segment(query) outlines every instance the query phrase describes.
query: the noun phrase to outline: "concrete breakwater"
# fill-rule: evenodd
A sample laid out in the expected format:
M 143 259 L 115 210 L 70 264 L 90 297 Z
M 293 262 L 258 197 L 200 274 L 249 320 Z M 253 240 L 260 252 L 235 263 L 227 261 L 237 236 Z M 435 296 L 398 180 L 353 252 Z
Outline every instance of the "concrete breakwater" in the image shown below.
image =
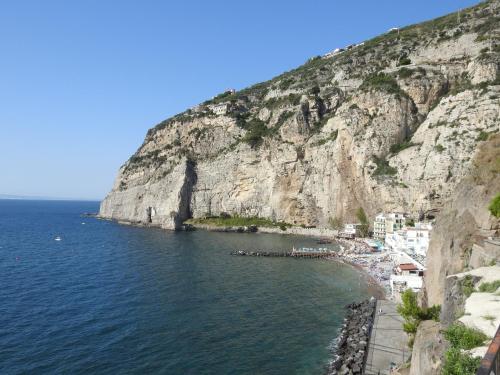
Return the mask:
M 367 353 L 370 334 L 373 323 L 376 304 L 375 298 L 360 302 L 347 305 L 348 312 L 337 338 L 332 349 L 333 358 L 328 368 L 327 375 L 362 374 Z

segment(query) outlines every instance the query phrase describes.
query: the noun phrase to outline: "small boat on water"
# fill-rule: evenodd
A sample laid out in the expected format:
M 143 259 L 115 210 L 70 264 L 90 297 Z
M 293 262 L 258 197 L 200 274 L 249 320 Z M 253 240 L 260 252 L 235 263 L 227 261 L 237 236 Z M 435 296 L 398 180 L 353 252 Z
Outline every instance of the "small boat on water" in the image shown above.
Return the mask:
M 61 241 L 61 237 L 60 236 L 56 236 L 54 240 L 57 241 Z

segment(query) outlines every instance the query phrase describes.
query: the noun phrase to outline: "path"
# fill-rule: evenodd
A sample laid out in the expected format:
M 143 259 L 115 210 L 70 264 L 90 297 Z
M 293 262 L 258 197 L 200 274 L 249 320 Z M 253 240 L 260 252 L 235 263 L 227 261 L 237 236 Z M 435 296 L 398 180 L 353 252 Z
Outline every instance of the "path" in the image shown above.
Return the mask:
M 391 363 L 394 365 L 400 365 L 409 359 L 411 352 L 407 345 L 408 340 L 408 336 L 403 330 L 403 318 L 396 312 L 396 305 L 392 302 L 384 300 L 378 300 L 377 303 L 375 319 L 370 338 L 366 365 L 365 368 L 365 374 L 369 375 L 386 374 L 390 374 Z

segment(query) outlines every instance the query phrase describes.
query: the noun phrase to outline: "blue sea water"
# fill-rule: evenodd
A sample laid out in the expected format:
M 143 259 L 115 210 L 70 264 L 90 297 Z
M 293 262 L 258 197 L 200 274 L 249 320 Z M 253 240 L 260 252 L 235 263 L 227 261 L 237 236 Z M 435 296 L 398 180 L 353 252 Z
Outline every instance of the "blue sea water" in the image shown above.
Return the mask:
M 201 231 L 189 232 L 171 232 L 157 229 L 133 227 L 81 216 L 83 212 L 98 211 L 98 202 L 40 201 L 0 200 L 0 374 L 322 374 L 329 358 L 328 347 L 335 336 L 345 314 L 344 305 L 368 296 L 364 276 L 351 267 L 327 260 L 301 260 L 286 258 L 260 258 L 229 256 L 233 249 L 289 249 L 293 246 L 317 246 L 313 239 L 282 235 L 213 233 Z

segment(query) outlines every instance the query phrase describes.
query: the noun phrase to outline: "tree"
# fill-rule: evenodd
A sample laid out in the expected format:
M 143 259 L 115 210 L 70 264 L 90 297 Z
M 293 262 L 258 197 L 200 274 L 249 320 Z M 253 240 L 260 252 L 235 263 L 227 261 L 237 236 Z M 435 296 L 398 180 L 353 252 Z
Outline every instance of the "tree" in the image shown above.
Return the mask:
M 417 298 L 417 294 L 410 289 L 406 289 L 401 295 L 402 302 L 397 308 L 399 314 L 406 320 L 410 320 L 415 318 L 419 315 L 420 309 L 418 305 Z
M 364 210 L 361 206 L 356 212 L 356 216 L 358 220 L 361 225 L 359 229 L 360 233 L 362 237 L 366 237 L 368 235 L 369 227 L 368 219 Z
M 335 217 L 333 217 L 329 219 L 329 223 L 333 230 L 334 229 L 339 230 L 343 228 L 343 223 L 341 218 Z

